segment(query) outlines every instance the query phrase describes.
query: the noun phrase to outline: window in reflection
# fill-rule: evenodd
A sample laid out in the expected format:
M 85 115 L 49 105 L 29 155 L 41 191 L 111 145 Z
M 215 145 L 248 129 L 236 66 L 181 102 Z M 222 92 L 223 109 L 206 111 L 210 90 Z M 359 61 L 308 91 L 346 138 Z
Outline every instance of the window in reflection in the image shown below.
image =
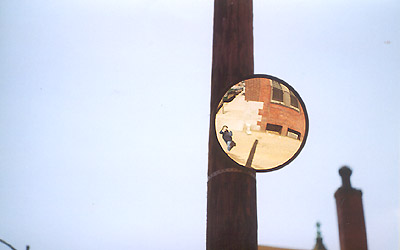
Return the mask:
M 301 146 L 306 130 L 306 120 L 303 108 L 297 96 L 284 84 L 274 80 L 266 78 L 251 78 L 235 85 L 226 92 L 219 104 L 216 116 L 215 125 L 217 136 L 222 148 L 233 160 L 242 165 L 251 167 L 260 170 L 265 170 L 273 168 L 283 164 L 293 157 Z

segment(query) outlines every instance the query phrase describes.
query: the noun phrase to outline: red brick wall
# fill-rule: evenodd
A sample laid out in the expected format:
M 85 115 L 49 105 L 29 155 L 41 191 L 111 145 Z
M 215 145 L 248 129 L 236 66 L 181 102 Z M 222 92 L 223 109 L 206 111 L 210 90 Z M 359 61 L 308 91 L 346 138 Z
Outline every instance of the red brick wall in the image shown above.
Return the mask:
M 367 250 L 367 239 L 365 225 L 363 208 L 362 201 L 362 192 L 359 190 L 351 188 L 347 189 L 343 188 L 339 188 L 335 194 L 337 208 L 338 224 L 339 229 L 340 249 L 343 250 Z
M 254 79 L 246 80 L 246 87 L 245 94 L 246 100 L 251 101 L 260 101 L 264 102 L 263 109 L 259 109 L 259 113 L 262 117 L 261 122 L 257 122 L 261 127 L 261 131 L 265 131 L 268 123 L 282 126 L 281 135 L 286 135 L 289 128 L 297 131 L 301 133 L 301 139 L 304 135 L 305 131 L 305 118 L 303 110 L 300 104 L 300 112 L 294 109 L 280 104 L 275 103 L 271 103 L 271 80 L 264 78 L 258 78 Z
M 254 78 L 245 81 L 245 100 L 250 101 L 261 101 L 260 98 L 260 90 L 261 82 L 262 80 L 266 80 L 268 79 L 258 78 Z

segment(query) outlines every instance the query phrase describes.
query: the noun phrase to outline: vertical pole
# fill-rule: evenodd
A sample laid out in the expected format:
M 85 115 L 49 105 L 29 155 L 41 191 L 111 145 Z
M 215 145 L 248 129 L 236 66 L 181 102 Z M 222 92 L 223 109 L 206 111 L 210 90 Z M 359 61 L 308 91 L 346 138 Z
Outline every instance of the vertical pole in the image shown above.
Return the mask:
M 257 220 L 256 197 L 256 185 L 255 170 L 242 167 L 229 158 L 220 147 L 215 131 L 215 114 L 220 100 L 229 86 L 228 85 L 236 83 L 244 77 L 254 73 L 253 44 L 253 13 L 252 0 L 215 0 L 214 7 L 213 51 L 211 89 L 211 113 L 209 139 L 208 189 L 207 194 L 207 250 L 222 250 L 226 249 L 233 250 L 257 250 Z
M 364 216 L 362 200 L 362 194 L 361 190 L 355 189 L 351 186 L 350 178 L 352 171 L 347 167 L 343 167 L 338 171 L 342 179 L 342 186 L 335 192 L 335 196 L 337 208 L 338 225 L 339 229 L 340 249 L 343 250 L 367 250 L 367 240 Z
M 246 163 L 247 164 L 244 166 L 249 168 L 253 165 L 252 164 L 256 150 L 257 144 L 258 144 L 258 140 L 256 139 L 253 144 L 252 149 L 250 151 L 249 156 Z

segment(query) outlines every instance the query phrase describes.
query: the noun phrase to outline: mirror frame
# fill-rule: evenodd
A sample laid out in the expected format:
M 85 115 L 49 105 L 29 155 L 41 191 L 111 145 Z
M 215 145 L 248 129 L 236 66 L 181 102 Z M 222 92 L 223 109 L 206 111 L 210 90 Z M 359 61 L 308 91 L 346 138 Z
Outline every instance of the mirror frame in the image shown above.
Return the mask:
M 236 82 L 232 84 L 227 85 L 228 87 L 224 89 L 222 94 L 216 102 L 217 104 L 214 111 L 212 117 L 213 121 L 215 140 L 219 143 L 220 149 L 224 152 L 226 156 L 241 167 L 246 168 L 246 167 L 232 159 L 225 151 L 222 146 L 217 137 L 217 133 L 215 125 L 216 116 L 218 111 L 218 104 L 224 96 L 229 89 L 233 86 L 243 81 L 255 78 L 264 78 L 276 81 L 286 86 L 295 95 L 302 106 L 303 111 L 305 120 L 305 131 L 301 145 L 299 147 L 293 156 L 286 161 L 279 165 L 268 169 L 259 169 L 251 168 L 257 172 L 269 172 L 281 169 L 291 163 L 300 153 L 304 147 L 307 140 L 309 129 L 309 119 L 307 110 L 304 102 L 301 97 L 295 89 L 286 82 L 276 77 L 270 75 L 262 74 L 255 74 L 241 79 Z

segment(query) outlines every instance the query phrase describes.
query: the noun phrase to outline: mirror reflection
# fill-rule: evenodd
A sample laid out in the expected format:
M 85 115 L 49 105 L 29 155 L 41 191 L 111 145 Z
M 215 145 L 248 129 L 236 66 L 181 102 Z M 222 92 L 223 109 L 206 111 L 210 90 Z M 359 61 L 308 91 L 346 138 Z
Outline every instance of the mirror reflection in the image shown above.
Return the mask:
M 262 171 L 270 171 L 284 165 L 296 155 L 297 151 L 301 150 L 301 146 L 305 141 L 308 124 L 305 108 L 300 98 L 291 87 L 281 80 L 265 78 L 253 78 L 237 83 L 227 91 L 220 101 L 217 111 L 215 121 L 215 125 L 216 135 L 221 146 L 228 156 L 241 165 L 246 167 L 250 167 Z

